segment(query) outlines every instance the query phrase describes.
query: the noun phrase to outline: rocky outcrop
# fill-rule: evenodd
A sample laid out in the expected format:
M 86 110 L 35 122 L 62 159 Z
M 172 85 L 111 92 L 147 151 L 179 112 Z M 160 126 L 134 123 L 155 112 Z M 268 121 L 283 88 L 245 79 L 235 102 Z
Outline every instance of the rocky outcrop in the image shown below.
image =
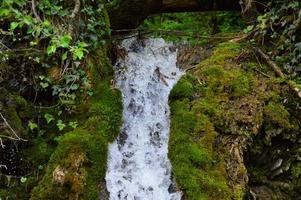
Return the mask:
M 297 199 L 300 195 L 301 166 L 300 157 L 300 127 L 301 121 L 300 114 L 300 99 L 294 96 L 287 85 L 275 76 L 273 71 L 263 64 L 259 72 L 256 59 L 253 53 L 241 44 L 231 42 L 218 45 L 211 56 L 192 68 L 189 72 L 175 87 L 170 96 L 171 108 L 171 127 L 170 156 L 173 167 L 174 176 L 180 188 L 184 192 L 187 199 L 196 199 L 200 196 L 205 199 L 264 199 Z

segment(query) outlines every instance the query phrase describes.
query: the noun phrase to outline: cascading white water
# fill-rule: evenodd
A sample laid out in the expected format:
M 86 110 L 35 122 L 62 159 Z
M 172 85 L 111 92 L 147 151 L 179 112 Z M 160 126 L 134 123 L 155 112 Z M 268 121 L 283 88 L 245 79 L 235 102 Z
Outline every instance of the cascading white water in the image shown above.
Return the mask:
M 117 87 L 122 91 L 123 101 L 123 126 L 119 138 L 109 146 L 108 168 L 106 178 L 107 188 L 110 194 L 110 200 L 180 200 L 182 195 L 181 192 L 175 190 L 175 186 L 171 179 L 171 165 L 167 156 L 170 125 L 169 114 L 168 97 L 171 90 L 174 85 L 184 73 L 176 67 L 177 57 L 177 53 L 176 49 L 172 44 L 168 44 L 162 39 L 147 39 L 142 41 L 135 39 L 128 39 L 122 42 L 122 46 L 127 52 L 127 56 L 118 60 L 115 66 L 115 78 L 117 83 Z

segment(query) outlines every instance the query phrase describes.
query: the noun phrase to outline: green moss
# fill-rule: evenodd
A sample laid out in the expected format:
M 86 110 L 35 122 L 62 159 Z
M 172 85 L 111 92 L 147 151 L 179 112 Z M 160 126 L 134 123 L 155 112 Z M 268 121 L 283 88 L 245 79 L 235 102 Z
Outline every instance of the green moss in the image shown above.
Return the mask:
M 174 176 L 181 190 L 185 192 L 185 197 L 192 200 L 207 199 L 230 199 L 230 191 L 227 185 L 225 171 L 221 166 L 223 163 L 213 150 L 212 146 L 216 136 L 213 125 L 205 115 L 198 115 L 194 109 L 191 110 L 191 104 L 187 98 L 183 98 L 170 103 L 172 116 L 171 117 L 171 132 L 169 148 L 170 148 L 169 155 L 172 163 Z
M 269 104 L 265 106 L 264 111 L 264 113 L 267 119 L 273 123 L 275 123 L 279 125 L 284 128 L 291 128 L 292 125 L 290 124 L 289 119 L 289 113 L 284 106 L 278 103 L 272 102 L 269 103 Z
M 295 164 L 292 168 L 292 174 L 294 178 L 299 179 L 297 178 L 301 177 L 301 162 L 299 162 Z
M 211 65 L 215 64 L 219 64 L 224 65 L 230 60 L 235 59 L 237 56 L 239 51 L 241 50 L 242 46 L 241 44 L 233 42 L 225 42 L 227 43 L 222 43 L 217 46 L 214 51 L 212 56 L 208 59 L 201 63 L 201 65 L 206 65 L 211 64 Z
M 193 84 L 192 85 L 193 77 L 191 76 L 184 76 L 176 85 L 173 89 L 170 95 L 171 100 L 172 99 L 185 98 L 191 98 L 195 90 L 195 88 Z
M 247 73 L 237 72 L 236 74 L 235 72 L 235 77 L 233 81 L 231 82 L 230 87 L 231 92 L 231 96 L 236 97 L 240 97 L 249 94 L 251 91 L 252 93 L 252 88 L 254 85 L 254 79 L 251 74 Z
M 221 139 L 220 135 L 225 132 L 230 133 L 239 133 L 241 128 L 241 124 L 248 124 L 251 131 L 256 125 L 258 116 L 249 113 L 248 109 L 257 109 L 258 101 L 251 96 L 256 90 L 258 83 L 251 71 L 246 71 L 237 65 L 235 60 L 243 46 L 239 44 L 229 42 L 218 45 L 213 52 L 212 56 L 200 63 L 198 67 L 191 74 L 184 76 L 174 88 L 170 95 L 171 118 L 171 130 L 169 151 L 169 155 L 173 168 L 173 173 L 179 187 L 184 193 L 185 198 L 189 200 L 202 200 L 207 199 L 213 200 L 242 199 L 244 188 L 240 185 L 230 186 L 226 169 L 226 164 L 225 159 L 227 155 L 224 150 L 216 145 L 218 136 Z M 216 128 L 220 128 L 224 132 L 218 133 Z
M 31 195 L 31 200 L 40 199 L 38 200 L 49 199 L 95 199 L 99 198 L 99 185 L 104 178 L 106 170 L 108 145 L 110 141 L 114 140 L 118 134 L 121 126 L 122 105 L 120 92 L 110 87 L 110 81 L 113 77 L 113 70 L 106 56 L 104 48 L 95 53 L 95 57 L 90 59 L 91 71 L 89 72 L 93 88 L 93 95 L 89 101 L 84 103 L 89 105 L 87 111 L 87 106 L 79 106 L 85 112 L 80 118 L 83 122 L 79 128 L 60 137 L 58 146 L 52 155 L 48 163 L 46 173 L 39 185 L 35 187 Z M 65 179 L 61 183 L 55 178 L 54 173 L 59 170 L 65 172 Z M 46 146 L 41 146 L 42 150 Z
M 4 117 L 11 127 L 20 137 L 24 137 L 27 133 L 23 123 L 21 117 L 25 118 L 29 116 L 20 115 L 23 111 L 28 109 L 27 106 L 27 102 L 24 98 L 17 94 L 13 94 L 7 91 L 3 88 L 1 88 L 0 95 L 0 106 L 3 107 L 3 111 L 1 112 Z M 7 134 L 12 131 L 7 129 L 6 133 L 3 134 L 5 135 L 9 135 Z

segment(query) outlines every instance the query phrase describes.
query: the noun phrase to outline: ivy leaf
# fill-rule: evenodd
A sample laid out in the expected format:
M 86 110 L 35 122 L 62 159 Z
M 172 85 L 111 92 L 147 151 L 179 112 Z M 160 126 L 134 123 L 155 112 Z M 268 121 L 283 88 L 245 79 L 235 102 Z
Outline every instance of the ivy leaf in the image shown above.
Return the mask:
M 10 25 L 10 30 L 13 31 L 19 26 L 19 23 L 17 22 L 12 22 Z
M 33 19 L 30 15 L 26 15 L 25 17 L 24 15 L 23 22 L 27 25 L 31 25 L 33 23 Z
M 49 85 L 49 83 L 45 82 L 41 82 L 40 85 L 43 89 L 47 88 Z
M 79 44 L 78 42 L 78 46 L 83 48 L 88 47 L 88 44 L 84 42 L 80 42 Z
M 44 116 L 45 120 L 46 119 L 48 125 L 51 121 L 55 120 L 54 119 L 53 115 L 46 113 Z
M 35 123 L 30 121 L 28 124 L 29 129 L 32 130 L 39 128 L 37 127 L 39 126 Z
M 245 32 L 243 33 L 248 33 L 252 31 L 254 27 L 254 25 L 249 25 L 246 29 L 242 30 Z
M 90 97 L 91 96 L 94 94 L 92 90 L 88 90 L 87 93 Z
M 69 45 L 72 39 L 71 35 L 67 34 L 69 35 L 65 35 L 60 38 L 60 46 L 64 48 L 70 47 L 69 46 Z
M 84 56 L 84 52 L 82 48 L 75 48 L 74 52 L 73 53 L 73 58 L 74 60 L 78 59 L 81 60 Z
M 49 45 L 47 49 L 47 54 L 50 55 L 55 53 L 57 48 L 56 45 L 52 44 L 53 45 Z
M 77 90 L 79 87 L 79 85 L 77 84 L 72 84 L 70 87 L 71 90 Z
M 25 183 L 27 180 L 27 178 L 25 177 L 21 177 L 20 181 L 21 183 Z
M 74 129 L 77 128 L 78 124 L 77 121 L 71 121 L 71 123 L 70 121 L 68 125 Z
M 62 56 L 62 61 L 66 60 L 67 58 L 67 56 L 68 52 L 65 52 Z
M 58 120 L 56 126 L 57 124 L 57 126 L 59 130 L 60 131 L 61 131 L 67 126 L 61 121 L 63 120 Z

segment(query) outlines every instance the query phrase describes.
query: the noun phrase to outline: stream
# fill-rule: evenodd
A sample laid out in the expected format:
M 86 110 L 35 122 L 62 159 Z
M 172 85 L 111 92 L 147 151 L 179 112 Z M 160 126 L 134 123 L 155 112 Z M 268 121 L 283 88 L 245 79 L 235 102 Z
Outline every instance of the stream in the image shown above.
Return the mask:
M 168 146 L 170 126 L 168 99 L 170 91 L 184 73 L 176 66 L 177 58 L 177 48 L 171 44 L 167 43 L 162 39 L 148 39 L 142 40 L 131 38 L 123 41 L 121 47 L 127 52 L 126 55 L 118 60 L 115 66 L 115 76 L 116 86 L 122 91 L 123 105 L 123 124 L 120 132 L 120 136 L 109 146 L 108 167 L 106 177 L 106 182 L 110 200 L 181 200 L 182 193 L 176 190 L 176 186 L 171 177 L 171 166 L 168 156 Z

